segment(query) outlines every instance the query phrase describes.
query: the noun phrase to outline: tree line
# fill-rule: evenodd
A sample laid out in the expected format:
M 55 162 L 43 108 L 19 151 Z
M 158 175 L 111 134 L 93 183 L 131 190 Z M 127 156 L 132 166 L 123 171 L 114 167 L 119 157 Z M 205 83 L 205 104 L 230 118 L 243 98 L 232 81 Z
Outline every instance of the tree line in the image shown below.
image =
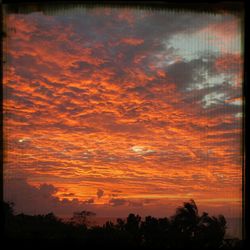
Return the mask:
M 227 224 L 225 217 L 222 215 L 216 216 L 210 216 L 205 211 L 199 216 L 198 209 L 193 199 L 188 202 L 184 202 L 182 206 L 177 208 L 175 213 L 172 217 L 158 218 L 149 215 L 143 220 L 139 215 L 129 214 L 126 219 L 117 219 L 116 223 L 108 221 L 102 226 L 88 226 L 87 220 L 89 216 L 93 216 L 94 213 L 87 211 L 75 212 L 70 220 L 66 222 L 51 213 L 44 215 L 27 215 L 22 213 L 15 215 L 14 210 L 13 203 L 9 203 L 3 202 L 4 220 L 4 236 L 6 241 L 19 240 L 40 240 L 43 244 L 49 240 L 60 240 L 66 242 L 70 242 L 81 246 L 92 247 L 117 248 L 156 249 L 183 248 L 191 249 L 198 248 L 220 248 L 224 249 L 241 247 L 243 242 L 238 239 L 225 239 L 225 235 Z

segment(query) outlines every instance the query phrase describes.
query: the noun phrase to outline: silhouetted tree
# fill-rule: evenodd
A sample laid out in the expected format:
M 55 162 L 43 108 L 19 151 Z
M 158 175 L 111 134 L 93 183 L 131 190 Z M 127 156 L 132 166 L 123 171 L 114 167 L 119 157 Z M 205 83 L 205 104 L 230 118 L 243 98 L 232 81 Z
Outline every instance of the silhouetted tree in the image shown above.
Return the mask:
M 14 211 L 13 206 L 14 208 L 14 203 L 12 202 L 3 202 L 2 205 L 3 213 L 5 218 L 10 217 L 12 217 L 14 215 Z
M 11 234 L 11 232 L 12 228 L 16 225 L 13 224 L 14 220 L 14 211 L 13 206 L 14 208 L 14 203 L 7 202 L 3 202 L 2 205 L 2 210 L 4 227 L 4 234 L 7 235 Z
M 120 218 L 118 218 L 117 221 L 116 228 L 119 230 L 124 231 L 125 229 L 125 225 L 126 223 L 124 222 L 126 221 Z
M 143 241 L 142 244 L 150 248 L 167 246 L 168 242 L 169 221 L 167 218 L 158 219 L 150 216 L 149 216 L 147 216 L 141 225 L 141 229 L 143 237 Z
M 88 217 L 93 216 L 97 215 L 96 214 L 92 212 L 88 211 L 83 211 L 79 212 L 75 212 L 74 211 L 73 216 L 70 220 L 72 224 L 73 223 L 75 225 L 80 226 L 84 226 L 86 227 L 88 225 L 89 221 L 88 222 Z
M 226 229 L 226 220 L 224 216 L 219 214 L 218 218 L 214 217 L 215 216 L 209 217 L 207 213 L 203 213 L 203 214 L 200 218 L 198 226 L 198 229 L 196 237 L 197 242 L 201 242 L 201 244 L 205 247 L 207 247 L 212 248 L 210 247 L 216 248 L 220 247 L 222 244 Z
M 141 217 L 139 215 L 135 215 L 131 213 L 127 218 L 126 225 L 125 223 L 125 228 L 128 232 L 135 233 L 138 231 L 139 231 L 140 221 L 141 223 Z
M 143 222 L 139 215 L 129 214 L 126 220 L 118 219 L 116 223 L 108 221 L 102 226 L 87 227 L 87 218 L 95 214 L 88 211 L 75 212 L 69 222 L 64 222 L 52 213 L 44 215 L 30 215 L 20 214 L 14 215 L 13 204 L 9 203 L 3 203 L 3 208 L 5 220 L 5 234 L 8 238 L 15 239 L 54 239 L 73 240 L 73 242 L 79 244 L 83 247 L 100 248 L 123 248 L 127 249 L 132 248 L 157 249 L 182 248 L 220 248 L 229 249 L 242 245 L 242 241 L 235 239 L 224 239 L 226 227 L 226 218 L 222 215 L 210 217 L 205 211 L 200 217 L 194 200 L 190 200 L 189 202 L 185 202 L 181 207 L 177 208 L 176 212 L 170 219 L 166 218 L 156 218 L 148 215 Z
M 141 236 L 140 227 L 141 217 L 139 215 L 135 215 L 131 213 L 127 218 L 125 226 L 125 230 L 129 233 L 129 241 L 130 241 L 132 246 L 139 246 L 141 242 Z

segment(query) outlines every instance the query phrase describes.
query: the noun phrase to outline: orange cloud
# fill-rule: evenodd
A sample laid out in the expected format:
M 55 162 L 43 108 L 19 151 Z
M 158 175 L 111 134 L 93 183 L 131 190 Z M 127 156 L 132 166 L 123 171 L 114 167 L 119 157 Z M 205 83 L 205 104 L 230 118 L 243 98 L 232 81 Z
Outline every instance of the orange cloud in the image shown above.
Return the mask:
M 203 98 L 210 90 L 204 89 L 186 90 L 184 83 L 176 81 L 184 78 L 170 79 L 168 65 L 155 63 L 155 53 L 165 55 L 158 58 L 174 57 L 175 50 L 167 50 L 162 44 L 172 33 L 162 36 L 162 30 L 155 34 L 156 40 L 148 30 L 147 18 L 154 18 L 153 14 L 137 17 L 135 13 L 120 12 L 118 28 L 128 29 L 125 33 L 117 31 L 114 38 L 114 30 L 118 30 L 112 20 L 112 12 L 106 11 L 103 16 L 95 12 L 90 12 L 82 19 L 72 17 L 71 21 L 36 13 L 29 15 L 12 14 L 8 16 L 6 26 L 16 28 L 16 33 L 10 35 L 6 41 L 8 48 L 6 52 L 7 66 L 4 77 L 4 111 L 5 161 L 4 174 L 7 181 L 21 176 L 27 178 L 29 185 L 38 189 L 43 182 L 54 186 L 57 191 L 53 194 L 59 204 L 63 202 L 78 208 L 79 203 L 107 215 L 110 209 L 115 214 L 127 214 L 130 210 L 160 215 L 168 205 L 172 210 L 185 199 L 193 198 L 203 206 L 210 209 L 216 206 L 230 214 L 225 206 L 233 204 L 233 213 L 240 213 L 241 191 L 241 119 L 236 119 L 235 115 L 239 113 L 241 107 L 231 103 L 239 98 L 236 94 L 241 91 L 241 85 L 233 86 L 227 84 L 224 90 L 229 98 L 206 108 L 202 105 Z M 229 70 L 236 77 L 234 70 L 243 63 L 240 55 L 223 54 L 212 62 L 211 69 L 215 68 L 215 76 Z M 191 78 L 188 73 L 196 75 L 197 71 L 195 60 L 186 76 Z M 104 190 L 103 195 L 100 199 L 96 198 L 97 190 Z M 126 44 L 131 46 L 115 46 L 115 41 Z M 165 19 L 156 15 L 154 21 L 159 22 Z M 174 29 L 182 31 L 183 21 Z M 216 84 L 214 91 L 222 91 Z M 81 20 L 88 20 L 92 25 L 88 25 Z M 184 72 L 174 72 L 179 76 Z M 173 61 L 172 65 L 181 62 Z M 137 28 L 135 20 L 140 24 Z
M 218 58 L 215 63 L 215 65 L 216 69 L 220 72 L 229 72 L 227 73 L 234 72 L 238 72 L 242 67 L 243 60 L 240 54 L 224 54 Z
M 121 42 L 126 44 L 135 46 L 143 44 L 144 40 L 143 42 L 143 39 L 131 38 L 123 38 L 121 41 Z

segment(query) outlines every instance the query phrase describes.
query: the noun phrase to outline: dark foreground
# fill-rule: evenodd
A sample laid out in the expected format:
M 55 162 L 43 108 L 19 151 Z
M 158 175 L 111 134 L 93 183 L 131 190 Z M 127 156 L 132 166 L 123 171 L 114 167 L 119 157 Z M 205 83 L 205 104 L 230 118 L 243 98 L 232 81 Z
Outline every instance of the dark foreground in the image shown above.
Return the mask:
M 71 247 L 81 247 L 81 249 L 91 249 L 102 248 L 107 249 L 112 248 L 121 249 L 160 249 L 183 248 L 188 249 L 201 248 L 217 248 L 224 249 L 239 248 L 243 247 L 241 239 L 224 239 L 227 223 L 225 218 L 222 214 L 217 217 L 209 216 L 206 212 L 199 216 L 197 206 L 193 200 L 187 202 L 181 207 L 177 208 L 176 213 L 170 218 L 162 218 L 158 219 L 148 215 L 143 222 L 139 215 L 129 214 L 126 220 L 118 219 L 116 223 L 108 222 L 102 226 L 88 227 L 88 217 L 94 214 L 88 211 L 76 212 L 69 222 L 64 222 L 51 213 L 44 215 L 36 215 L 34 216 L 22 214 L 14 215 L 12 205 L 8 203 L 3 202 L 4 216 L 4 240 L 10 246 L 12 243 L 23 244 L 27 246 L 37 247 L 56 246 L 60 240 L 59 246 Z

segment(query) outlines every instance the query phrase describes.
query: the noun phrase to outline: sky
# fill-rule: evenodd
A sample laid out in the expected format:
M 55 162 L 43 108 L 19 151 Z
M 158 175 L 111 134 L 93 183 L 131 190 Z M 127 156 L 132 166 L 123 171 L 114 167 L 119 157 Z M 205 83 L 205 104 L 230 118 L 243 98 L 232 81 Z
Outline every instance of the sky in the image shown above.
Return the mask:
M 155 11 L 126 8 L 97 7 L 93 8 L 83 8 L 50 14 L 35 12 L 27 14 L 6 14 L 5 23 L 7 36 L 4 42 L 4 53 L 5 63 L 3 84 L 4 92 L 4 199 L 15 203 L 15 211 L 33 214 L 53 212 L 59 216 L 70 216 L 75 211 L 86 210 L 96 212 L 97 216 L 125 216 L 132 211 L 141 215 L 166 216 L 172 215 L 177 207 L 191 198 L 195 200 L 201 212 L 206 211 L 213 215 L 222 214 L 231 217 L 240 217 L 242 201 L 242 86 L 243 54 L 241 18 L 226 12 L 216 13 L 164 10 Z

